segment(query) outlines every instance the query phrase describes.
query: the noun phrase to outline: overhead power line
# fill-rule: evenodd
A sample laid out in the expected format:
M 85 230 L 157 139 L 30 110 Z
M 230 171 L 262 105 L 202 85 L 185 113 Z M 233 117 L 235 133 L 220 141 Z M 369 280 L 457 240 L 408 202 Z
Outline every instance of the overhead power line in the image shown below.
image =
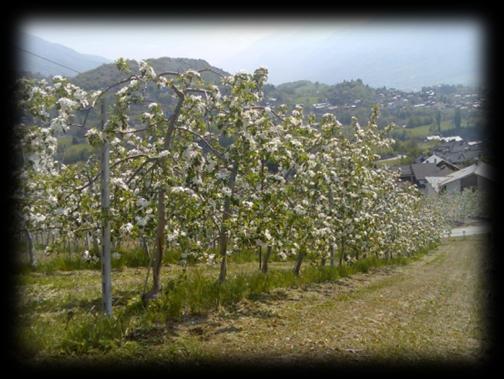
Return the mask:
M 17 48 L 18 49 L 24 52 L 32 55 L 49 62 L 62 67 L 80 74 L 81 72 L 72 68 L 62 64 L 54 61 L 45 57 L 41 56 L 37 54 L 22 48 L 16 46 Z

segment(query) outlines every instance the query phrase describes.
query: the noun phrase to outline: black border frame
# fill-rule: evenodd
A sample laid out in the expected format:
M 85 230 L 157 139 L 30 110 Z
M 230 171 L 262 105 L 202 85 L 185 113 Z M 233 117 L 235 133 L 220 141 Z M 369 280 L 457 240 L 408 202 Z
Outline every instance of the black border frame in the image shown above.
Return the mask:
M 493 268 L 487 273 L 491 291 L 486 301 L 486 314 L 488 331 L 491 338 L 488 342 L 486 357 L 480 364 L 429 362 L 419 365 L 387 365 L 372 361 L 367 364 L 329 365 L 307 360 L 304 364 L 271 367 L 256 365 L 234 365 L 229 362 L 211 362 L 198 365 L 117 367 L 112 364 L 106 367 L 79 367 L 86 370 L 76 371 L 74 365 L 43 366 L 29 365 L 17 358 L 15 337 L 16 321 L 15 307 L 16 299 L 14 288 L 16 283 L 13 272 L 14 262 L 10 253 L 12 245 L 12 215 L 15 205 L 8 198 L 16 186 L 10 174 L 14 166 L 12 150 L 12 126 L 16 119 L 14 100 L 12 94 L 15 84 L 16 53 L 12 47 L 16 39 L 15 28 L 26 17 L 35 16 L 64 18 L 73 16 L 94 18 L 141 18 L 173 17 L 178 19 L 193 18 L 216 20 L 269 20 L 306 21 L 329 20 L 337 18 L 371 17 L 381 21 L 430 20 L 448 20 L 475 19 L 484 25 L 486 38 L 484 79 L 488 92 L 487 130 L 492 155 L 498 158 L 498 96 L 502 83 L 501 72 L 502 62 L 498 55 L 500 22 L 496 6 L 492 8 L 468 2 L 442 6 L 433 2 L 409 6 L 404 3 L 400 5 L 379 3 L 367 8 L 356 8 L 360 5 L 315 8 L 310 9 L 288 4 L 275 8 L 269 7 L 234 9 L 207 4 L 194 10 L 187 8 L 174 8 L 172 4 L 157 9 L 139 10 L 122 5 L 109 8 L 81 9 L 50 8 L 47 4 L 31 6 L 24 4 L 14 7 L 4 14 L 2 35 L 6 51 L 2 58 L 3 72 L 4 111 L 6 111 L 2 155 L 4 185 L 2 198 L 4 214 L 3 242 L 6 249 L 2 266 L 4 270 L 3 281 L 5 312 L 3 325 L 6 331 L 3 341 L 6 362 L 18 373 L 29 373 L 37 371 L 75 375 L 76 373 L 117 371 L 122 374 L 145 374 L 147 370 L 177 372 L 183 375 L 195 373 L 244 372 L 251 374 L 288 372 L 292 375 L 316 372 L 355 374 L 382 374 L 399 373 L 424 375 L 428 373 L 474 375 L 488 374 L 499 368 L 500 348 L 498 341 L 501 317 L 498 306 L 501 300 L 498 274 L 500 270 L 498 211 L 500 207 L 501 180 L 498 166 L 496 188 L 491 199 L 494 211 L 492 236 L 493 248 L 488 253 Z

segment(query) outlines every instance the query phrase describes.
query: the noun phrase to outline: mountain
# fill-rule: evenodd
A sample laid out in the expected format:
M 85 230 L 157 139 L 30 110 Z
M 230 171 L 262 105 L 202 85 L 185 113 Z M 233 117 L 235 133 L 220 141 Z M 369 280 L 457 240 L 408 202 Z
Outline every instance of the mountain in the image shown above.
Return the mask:
M 130 75 L 118 70 L 115 63 L 104 64 L 94 69 L 86 71 L 71 78 L 71 82 L 87 91 L 104 89 L 127 78 Z M 183 72 L 190 69 L 196 70 L 211 69 L 220 74 L 226 76 L 230 74 L 216 67 L 212 66 L 203 59 L 173 58 L 164 57 L 154 59 L 146 59 L 147 62 L 151 64 L 156 73 L 160 73 L 170 71 L 179 72 Z M 156 102 L 162 105 L 167 112 L 172 112 L 177 100 L 173 95 L 173 92 L 165 89 L 159 90 L 154 84 L 149 84 L 146 89 L 143 95 L 148 102 Z M 132 104 L 130 110 L 130 119 L 131 125 L 135 126 L 140 125 L 139 117 L 145 110 L 145 105 L 139 104 Z M 212 72 L 203 72 L 201 76 L 205 81 L 217 84 L 220 82 L 220 76 Z M 115 102 L 114 93 L 126 84 L 114 87 L 105 97 L 109 106 Z M 78 128 L 69 132 L 70 135 L 76 136 L 78 140 L 84 140 L 84 130 Z M 87 121 L 89 125 L 95 125 L 98 121 L 98 113 L 91 112 Z M 138 62 L 129 59 L 127 62 L 133 73 L 138 72 Z
M 100 66 L 82 73 L 71 78 L 71 82 L 86 90 L 98 90 L 103 89 L 128 77 L 128 74 L 119 71 L 115 64 L 104 64 Z M 91 153 L 86 141 L 84 128 L 73 128 L 66 133 L 66 137 L 73 137 L 65 142 L 61 140 L 59 144 L 58 157 L 65 163 L 70 163 L 87 159 Z M 151 64 L 157 74 L 168 71 L 183 72 L 190 69 L 196 70 L 211 69 L 220 74 L 226 76 L 230 74 L 211 65 L 203 59 L 173 58 L 164 57 L 155 59 L 147 59 L 146 61 Z M 177 103 L 172 91 L 160 90 L 150 83 L 146 89 L 143 95 L 148 102 L 160 103 L 167 112 L 171 112 Z M 130 125 L 136 127 L 141 125 L 139 116 L 146 111 L 145 104 L 132 104 L 130 108 Z M 204 80 L 218 84 L 221 76 L 211 72 L 203 72 L 201 76 Z M 89 127 L 97 125 L 99 121 L 99 112 L 91 112 L 86 122 Z M 114 93 L 122 87 L 118 86 L 105 97 L 109 106 L 115 102 Z M 137 72 L 138 62 L 131 60 L 127 60 L 132 72 Z M 80 121 L 83 121 L 84 114 L 80 114 Z M 76 145 L 70 145 L 70 141 L 75 141 Z
M 392 27 L 376 28 L 372 34 L 364 25 L 361 29 L 343 30 L 322 36 L 310 34 L 303 30 L 293 32 L 288 36 L 269 36 L 259 40 L 235 56 L 218 63 L 232 72 L 241 69 L 252 70 L 258 66 L 265 65 L 269 70 L 269 82 L 273 84 L 303 80 L 333 84 L 347 80 L 361 79 L 373 87 L 387 87 L 410 91 L 419 90 L 423 87 L 444 83 L 449 84 L 479 85 L 482 53 L 477 34 L 465 29 L 446 26 L 433 28 L 427 32 L 414 27 L 396 29 Z
M 95 90 L 104 88 L 125 78 L 127 76 L 118 70 L 115 64 L 105 64 L 98 67 L 75 76 L 72 80 L 72 82 L 86 90 Z M 145 60 L 151 64 L 156 73 L 159 73 L 168 71 L 183 72 L 190 69 L 196 70 L 211 69 L 223 75 L 229 75 L 229 73 L 211 65 L 207 61 L 200 59 L 159 57 Z M 201 77 L 205 80 L 217 83 L 220 77 L 212 72 L 204 72 Z M 128 60 L 128 65 L 135 73 L 139 65 L 136 61 Z
M 19 47 L 25 50 L 19 52 L 20 66 L 20 71 L 24 71 L 47 76 L 62 75 L 72 77 L 78 74 L 71 70 L 50 62 L 34 55 L 35 54 L 78 71 L 83 72 L 97 67 L 105 63 L 111 63 L 109 59 L 99 56 L 80 53 L 68 47 L 55 43 L 50 42 L 36 36 L 25 33 L 22 33 L 19 41 Z M 30 51 L 32 54 L 24 51 Z

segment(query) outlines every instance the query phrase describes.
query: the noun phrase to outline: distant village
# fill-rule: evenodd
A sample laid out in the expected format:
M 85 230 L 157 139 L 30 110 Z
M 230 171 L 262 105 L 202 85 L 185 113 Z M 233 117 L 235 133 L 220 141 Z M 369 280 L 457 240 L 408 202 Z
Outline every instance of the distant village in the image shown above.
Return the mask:
M 478 115 L 485 106 L 484 102 L 485 96 L 481 89 L 451 85 L 441 85 L 425 87 L 419 91 L 409 92 L 384 87 L 375 89 L 365 85 L 359 80 L 339 84 L 341 92 L 327 92 L 327 96 L 316 97 L 323 92 L 317 90 L 313 94 L 309 90 L 296 92 L 284 90 L 293 98 L 297 95 L 313 96 L 317 98 L 317 102 L 306 108 L 319 116 L 325 113 L 333 113 L 340 117 L 350 114 L 355 115 L 359 109 L 368 111 L 371 105 L 376 104 L 390 116 L 402 121 L 401 124 L 395 123 L 403 128 L 415 128 L 405 121 L 417 116 L 424 122 L 419 125 L 434 125 L 434 112 L 443 112 L 444 118 L 452 117 L 449 122 L 453 122 L 453 112 L 466 110 L 465 115 Z M 398 166 L 401 181 L 414 183 L 421 192 L 427 195 L 443 192 L 459 192 L 469 188 L 487 189 L 495 178 L 494 169 L 481 159 L 489 156 L 487 141 L 480 140 L 479 133 L 472 132 L 476 129 L 475 121 L 471 120 L 471 128 L 464 129 L 455 127 L 449 130 L 465 136 L 455 135 L 450 136 L 434 135 L 425 137 L 424 142 L 438 141 L 439 143 L 426 155 L 419 156 L 410 164 Z M 269 96 L 265 104 L 273 106 L 285 101 L 285 97 Z M 381 162 L 396 161 L 407 156 L 401 154 L 394 156 L 383 155 Z M 439 134 L 444 134 L 439 124 Z M 282 92 L 276 91 L 281 96 Z M 420 136 L 413 139 L 419 140 Z
M 449 93 L 441 86 L 434 86 L 430 87 L 424 87 L 421 91 L 415 92 L 409 92 L 393 89 L 386 88 L 376 90 L 377 102 L 381 109 L 385 109 L 398 110 L 406 106 L 411 106 L 414 108 L 422 108 L 431 107 L 441 110 L 449 108 L 457 108 L 461 110 L 476 110 L 482 107 L 482 99 L 481 94 L 476 91 L 466 87 L 462 93 Z M 312 109 L 315 113 L 339 110 L 343 109 L 348 110 L 354 109 L 362 105 L 362 99 L 354 99 L 353 101 L 338 105 L 331 104 L 328 98 L 323 101 L 312 105 Z M 266 103 L 268 105 L 277 105 L 278 99 L 274 97 L 268 97 Z
M 444 192 L 454 193 L 469 189 L 477 189 L 487 191 L 492 187 L 491 182 L 495 181 L 495 169 L 480 159 L 487 154 L 487 148 L 483 141 L 466 141 L 459 136 L 449 137 L 429 136 L 427 140 L 438 139 L 444 142 L 437 146 L 426 156 L 419 156 L 414 163 L 399 166 L 400 179 L 415 184 L 421 192 L 427 195 Z

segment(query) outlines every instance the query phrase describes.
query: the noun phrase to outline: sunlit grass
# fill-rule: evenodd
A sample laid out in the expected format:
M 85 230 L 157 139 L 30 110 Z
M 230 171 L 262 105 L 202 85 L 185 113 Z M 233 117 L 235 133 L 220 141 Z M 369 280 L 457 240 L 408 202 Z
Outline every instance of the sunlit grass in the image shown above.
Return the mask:
M 242 300 L 254 301 L 276 289 L 289 288 L 306 288 L 315 283 L 333 282 L 350 275 L 386 265 L 406 264 L 426 253 L 427 248 L 410 257 L 399 257 L 387 260 L 370 257 L 339 267 L 321 267 L 306 261 L 298 277 L 291 271 L 291 262 L 272 264 L 270 271 L 266 274 L 259 272 L 255 262 L 236 264 L 245 268 L 231 270 L 225 283 L 217 282 L 217 271 L 194 267 L 184 270 L 177 270 L 164 280 L 162 293 L 145 307 L 140 298 L 139 285 L 143 278 L 133 278 L 132 274 L 138 276 L 139 269 L 127 269 L 132 271 L 117 272 L 114 281 L 114 287 L 122 289 L 114 295 L 114 314 L 111 319 L 100 313 L 101 303 L 99 288 L 82 286 L 80 276 L 97 276 L 91 271 L 80 271 L 76 273 L 28 273 L 22 275 L 22 284 L 33 290 L 22 304 L 21 315 L 20 342 L 23 346 L 23 353 L 29 356 L 63 356 L 67 357 L 97 353 L 126 354 L 132 349 L 136 349 L 140 339 L 155 335 L 160 325 L 182 321 L 189 317 L 206 317 L 211 312 L 224 308 L 233 308 Z M 49 291 L 54 292 L 54 296 L 47 297 Z

